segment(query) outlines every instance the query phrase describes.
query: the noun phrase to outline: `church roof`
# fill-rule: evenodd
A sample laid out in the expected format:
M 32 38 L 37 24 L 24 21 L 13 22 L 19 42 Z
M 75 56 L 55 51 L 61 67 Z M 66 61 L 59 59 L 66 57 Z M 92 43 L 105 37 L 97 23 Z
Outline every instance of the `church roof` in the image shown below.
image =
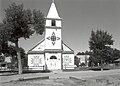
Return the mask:
M 39 52 L 37 51 L 42 52 L 45 50 L 45 39 L 43 39 L 31 49 L 27 52 L 29 53 L 34 52 Z
M 62 50 L 60 49 L 52 49 L 48 50 L 48 48 L 46 51 L 45 46 L 45 39 L 44 39 L 42 40 L 31 49 L 28 51 L 28 54 L 36 54 L 34 53 L 38 54 L 42 54 L 46 52 L 62 52 L 64 54 L 73 54 L 75 52 L 70 48 L 62 41 Z
M 75 52 L 62 41 L 62 45 L 63 53 L 70 53 L 68 54 L 73 53 Z
M 53 1 L 48 12 L 47 18 L 54 18 L 61 19 L 59 16 L 58 11 L 57 13 L 57 9 L 55 5 L 54 1 Z

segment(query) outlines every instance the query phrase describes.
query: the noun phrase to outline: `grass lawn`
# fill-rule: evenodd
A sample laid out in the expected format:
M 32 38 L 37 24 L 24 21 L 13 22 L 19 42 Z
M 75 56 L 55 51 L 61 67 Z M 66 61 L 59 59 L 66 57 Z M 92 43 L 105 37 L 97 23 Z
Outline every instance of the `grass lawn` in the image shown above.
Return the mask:
M 70 78 L 64 78 L 62 77 L 63 78 L 58 77 L 60 78 L 52 78 L 41 80 L 42 79 L 33 80 L 35 79 L 31 80 L 20 81 L 18 80 L 19 81 L 5 82 L 1 83 L 0 86 L 120 86 L 120 72 L 119 72 L 120 70 L 107 70 L 103 72 L 97 71 L 92 71 L 88 72 L 90 71 L 73 72 L 66 72 L 61 73 L 60 76 L 65 76 L 67 74 L 69 74 L 69 76 L 73 76 L 73 78 L 69 77 Z M 80 75 L 76 75 L 80 77 L 82 77 L 82 76 L 85 78 L 74 78 L 74 77 L 76 73 Z M 54 75 L 55 76 L 59 76 L 59 75 L 60 74 L 52 74 L 54 73 L 50 74 L 52 73 L 48 74 L 52 76 Z M 91 77 L 85 77 L 83 76 L 93 76 Z M 100 76 L 95 76 L 98 75 Z
M 66 79 L 62 78 L 54 79 L 40 80 L 33 80 L 29 81 L 31 80 L 27 81 L 13 81 L 15 82 L 2 83 L 1 86 L 120 86 L 120 75 L 108 75 L 110 76 L 106 75 L 108 76 L 101 76 L 97 77 L 87 78 L 85 80 L 75 79 Z

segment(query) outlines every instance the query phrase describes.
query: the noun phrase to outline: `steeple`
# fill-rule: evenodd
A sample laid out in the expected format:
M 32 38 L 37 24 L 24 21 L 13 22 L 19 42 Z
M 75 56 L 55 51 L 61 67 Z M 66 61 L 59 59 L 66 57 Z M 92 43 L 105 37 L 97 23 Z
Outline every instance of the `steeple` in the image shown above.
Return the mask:
M 53 0 L 52 1 L 52 3 L 48 12 L 47 18 L 55 18 L 60 19 L 60 18 L 55 5 L 55 1 Z

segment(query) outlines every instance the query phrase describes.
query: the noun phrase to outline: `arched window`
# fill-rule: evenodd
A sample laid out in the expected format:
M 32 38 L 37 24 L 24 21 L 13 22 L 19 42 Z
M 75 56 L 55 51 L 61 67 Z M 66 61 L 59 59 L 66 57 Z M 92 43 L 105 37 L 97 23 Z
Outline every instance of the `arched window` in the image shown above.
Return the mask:
M 54 20 L 52 20 L 52 26 L 56 26 L 56 21 Z
M 53 56 L 50 57 L 50 59 L 57 59 L 57 57 L 53 55 Z

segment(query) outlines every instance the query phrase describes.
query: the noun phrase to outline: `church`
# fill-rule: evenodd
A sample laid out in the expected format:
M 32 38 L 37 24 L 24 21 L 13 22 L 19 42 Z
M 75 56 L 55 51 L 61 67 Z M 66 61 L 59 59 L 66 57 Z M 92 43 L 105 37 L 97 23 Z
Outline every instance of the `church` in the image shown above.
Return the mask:
M 28 65 L 29 69 L 36 70 L 57 70 L 70 69 L 74 69 L 75 65 L 74 64 L 74 51 L 63 42 L 62 37 L 62 17 L 61 19 L 60 16 L 59 16 L 54 0 L 51 4 L 50 8 L 46 17 L 45 31 L 45 35 L 43 39 L 31 49 L 28 52 Z

